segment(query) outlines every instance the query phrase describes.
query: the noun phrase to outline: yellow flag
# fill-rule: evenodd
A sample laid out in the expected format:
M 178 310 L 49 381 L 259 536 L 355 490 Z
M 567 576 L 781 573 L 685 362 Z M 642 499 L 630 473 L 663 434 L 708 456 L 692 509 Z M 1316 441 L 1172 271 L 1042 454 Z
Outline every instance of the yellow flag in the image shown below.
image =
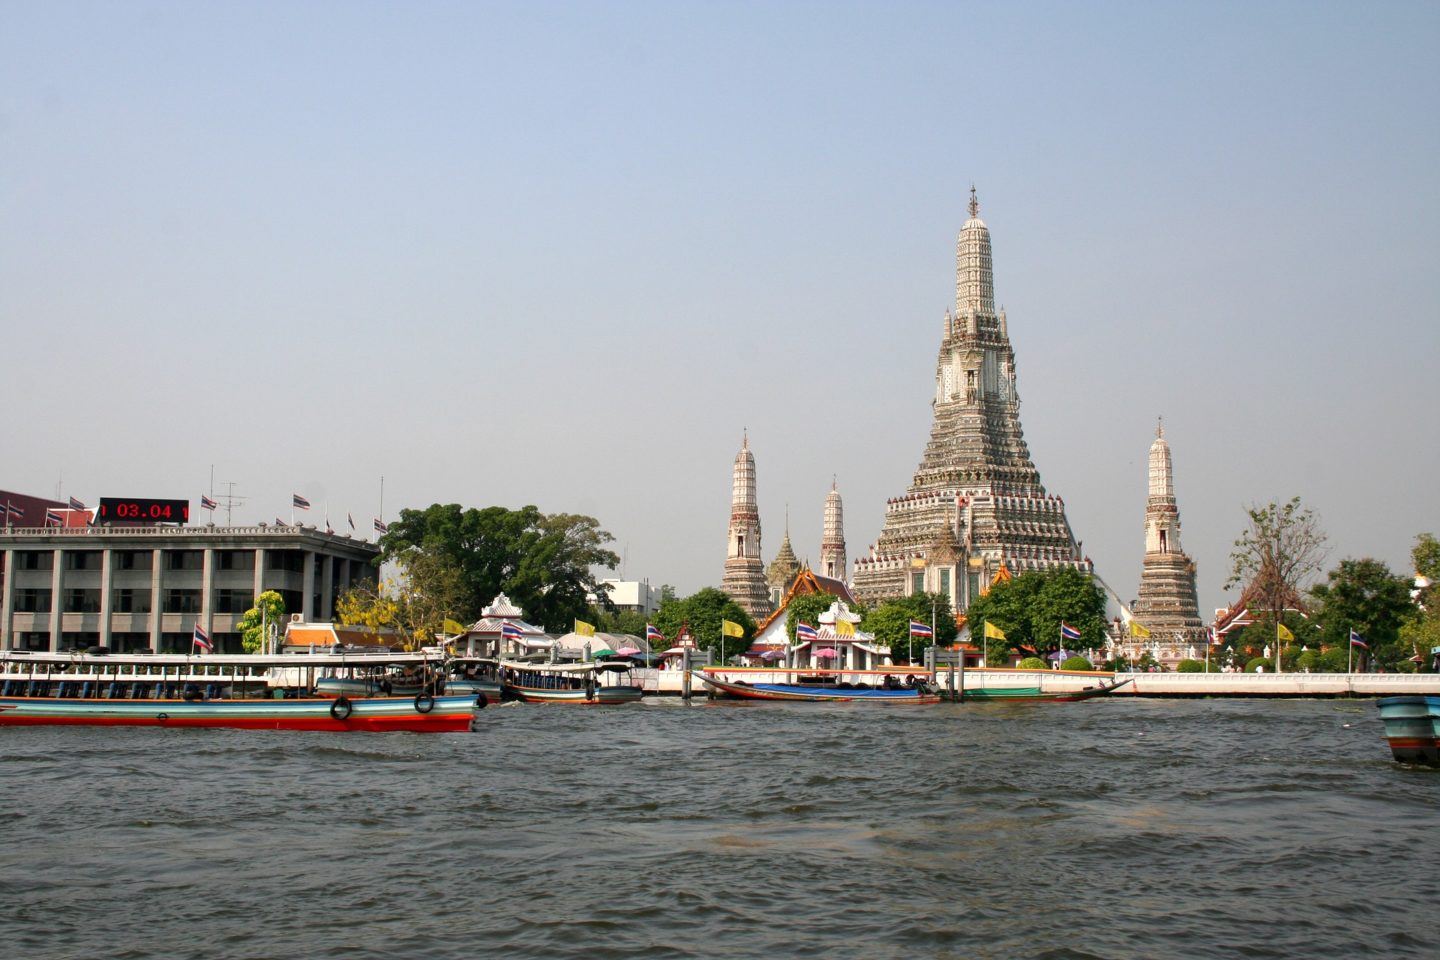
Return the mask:
M 1277 639 L 1284 641 L 1295 641 L 1294 634 L 1282 623 L 1277 623 Z
M 1003 630 L 988 622 L 984 623 L 984 637 L 1002 640 L 1007 639 Z
M 461 634 L 466 632 L 466 628 L 456 621 L 447 618 L 443 620 L 442 628 L 445 633 L 453 635 Z
M 835 624 L 835 632 L 837 636 L 844 637 L 855 637 L 855 627 L 853 623 L 842 620 L 837 620 Z
M 574 620 L 574 633 L 580 636 L 591 637 L 595 635 L 596 629 L 594 625 L 583 621 Z
M 1129 625 L 1131 637 L 1148 638 L 1151 636 L 1151 631 L 1135 620 L 1131 620 Z
M 743 626 L 727 620 L 722 620 L 722 635 L 730 637 L 743 638 L 744 634 Z

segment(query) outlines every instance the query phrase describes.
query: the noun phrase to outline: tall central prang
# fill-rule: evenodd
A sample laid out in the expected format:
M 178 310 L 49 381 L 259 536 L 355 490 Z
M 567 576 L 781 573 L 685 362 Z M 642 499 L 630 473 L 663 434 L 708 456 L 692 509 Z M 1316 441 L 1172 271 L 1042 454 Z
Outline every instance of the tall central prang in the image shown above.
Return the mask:
M 1012 573 L 1064 565 L 1090 571 L 1089 561 L 1082 558 L 1066 517 L 1063 501 L 1045 491 L 1025 443 L 1020 424 L 1014 353 L 1009 340 L 1005 311 L 995 309 L 991 239 L 972 186 L 968 220 L 963 224 L 957 246 L 956 305 L 946 312 L 935 377 L 932 433 L 907 494 L 887 502 L 884 527 L 876 544 L 855 563 L 854 592 L 868 603 L 922 591 L 948 594 L 956 610 L 962 610 L 990 584 L 1002 568 Z

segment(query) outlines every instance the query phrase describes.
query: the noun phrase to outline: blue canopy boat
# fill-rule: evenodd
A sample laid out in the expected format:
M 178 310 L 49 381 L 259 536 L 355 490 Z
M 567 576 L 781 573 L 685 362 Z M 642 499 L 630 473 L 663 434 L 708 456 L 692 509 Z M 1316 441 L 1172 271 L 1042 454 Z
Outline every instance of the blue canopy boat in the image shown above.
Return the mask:
M 1401 762 L 1440 766 L 1440 695 L 1413 695 L 1382 698 L 1377 702 L 1386 738 L 1390 746 L 1394 759 Z

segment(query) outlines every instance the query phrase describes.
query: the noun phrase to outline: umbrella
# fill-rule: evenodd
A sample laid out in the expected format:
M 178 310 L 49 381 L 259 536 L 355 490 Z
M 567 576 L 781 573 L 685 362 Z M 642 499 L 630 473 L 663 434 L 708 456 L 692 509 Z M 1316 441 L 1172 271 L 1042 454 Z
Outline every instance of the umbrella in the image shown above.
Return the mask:
M 598 658 L 615 656 L 617 652 L 609 648 L 603 648 L 593 652 L 591 657 L 598 659 Z
M 824 648 L 813 652 L 815 657 L 822 658 L 835 658 L 839 653 L 833 648 Z
M 620 656 L 630 656 L 641 652 L 641 649 L 631 646 L 625 646 L 616 651 Z
M 760 659 L 773 660 L 783 659 L 785 655 L 782 651 L 770 650 L 760 654 Z

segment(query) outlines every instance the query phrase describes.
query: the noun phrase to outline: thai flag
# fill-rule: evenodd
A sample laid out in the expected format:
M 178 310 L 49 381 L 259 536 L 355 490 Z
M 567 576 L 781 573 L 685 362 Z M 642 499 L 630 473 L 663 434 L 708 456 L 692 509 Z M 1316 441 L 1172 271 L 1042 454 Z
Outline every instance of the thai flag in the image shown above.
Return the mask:
M 47 509 L 44 520 L 46 526 L 54 525 L 58 526 L 63 524 L 63 517 L 58 511 L 51 509 Z
M 1349 641 L 1352 646 L 1358 646 L 1368 650 L 1368 643 L 1365 642 L 1362 636 L 1352 629 L 1349 632 Z
M 311 507 L 310 501 L 304 497 L 298 494 L 292 494 L 292 507 L 308 511 Z
M 796 627 L 796 638 L 797 642 L 815 641 L 818 640 L 818 632 L 815 627 L 800 621 Z
M 218 503 L 207 495 L 202 495 L 201 500 L 201 508 L 212 511 L 218 508 Z
M 355 523 L 353 519 L 353 514 L 347 512 L 347 518 L 350 528 L 352 532 L 356 529 Z
M 1067 641 L 1078 641 L 1082 639 L 1081 631 L 1075 628 L 1062 620 L 1060 628 L 1061 639 Z
M 502 625 L 501 632 L 502 639 L 519 641 L 523 639 L 524 633 L 518 626 L 506 620 Z
M 284 527 L 289 526 L 280 518 L 276 516 L 274 524 L 278 527 Z
M 659 641 L 664 642 L 666 639 L 661 631 L 653 625 L 646 623 L 646 638 L 647 642 L 654 641 Z
M 384 534 L 388 532 L 388 525 L 384 523 L 378 518 L 374 518 L 374 530 L 380 534 Z
M 77 511 L 82 511 L 86 509 L 85 505 L 78 499 L 73 496 L 69 496 L 69 509 Z
M 909 632 L 911 637 L 933 638 L 933 631 L 931 627 L 924 623 L 912 620 L 909 623 Z
M 23 518 L 25 514 L 24 508 L 7 501 L 6 506 L 9 516 L 19 518 Z
M 197 624 L 194 629 L 193 640 L 193 644 L 207 651 L 213 651 L 213 645 L 209 634 L 203 627 Z

